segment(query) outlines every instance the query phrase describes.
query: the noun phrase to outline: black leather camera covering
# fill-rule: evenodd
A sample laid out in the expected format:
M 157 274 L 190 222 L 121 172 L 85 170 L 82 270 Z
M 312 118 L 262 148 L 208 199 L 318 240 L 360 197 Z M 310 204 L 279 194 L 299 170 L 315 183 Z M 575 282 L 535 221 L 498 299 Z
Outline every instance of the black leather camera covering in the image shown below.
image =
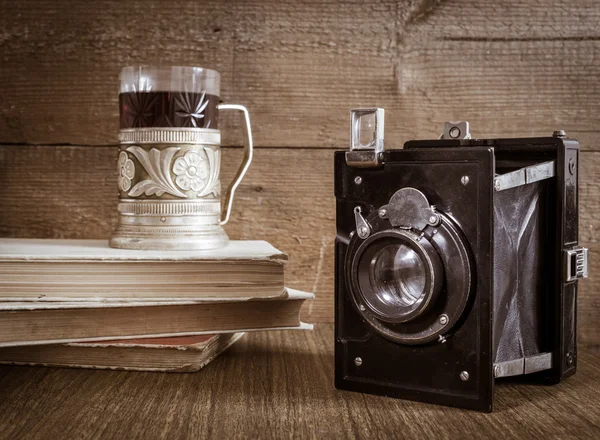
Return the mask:
M 473 148 L 425 150 L 395 150 L 384 153 L 385 166 L 379 169 L 361 169 L 347 166 L 343 152 L 336 153 L 337 238 L 336 243 L 336 373 L 336 388 L 400 397 L 486 411 L 491 411 L 493 389 L 492 312 L 492 231 L 490 226 L 493 215 L 493 149 L 485 147 Z M 350 233 L 355 230 L 354 207 L 359 206 L 366 217 L 387 203 L 397 190 L 406 187 L 418 188 L 438 210 L 449 216 L 460 229 L 473 258 L 472 293 L 465 312 L 445 343 L 436 342 L 415 346 L 394 343 L 375 332 L 354 305 L 345 279 L 347 255 Z M 469 378 L 466 382 L 459 376 L 462 371 L 468 371 Z M 466 175 L 470 177 L 469 185 L 464 185 L 460 179 Z M 425 318 L 436 320 L 440 314 L 434 314 Z M 356 176 L 361 176 L 362 184 L 355 184 Z

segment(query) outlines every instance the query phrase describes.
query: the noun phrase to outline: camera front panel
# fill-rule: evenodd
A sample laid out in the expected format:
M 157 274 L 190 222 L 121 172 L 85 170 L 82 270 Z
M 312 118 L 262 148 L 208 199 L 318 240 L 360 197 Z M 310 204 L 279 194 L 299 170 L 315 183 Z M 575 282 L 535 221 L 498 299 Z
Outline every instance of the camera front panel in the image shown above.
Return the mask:
M 418 150 L 394 150 L 383 153 L 383 166 L 370 168 L 348 167 L 343 152 L 335 154 L 335 178 L 337 206 L 336 278 L 336 384 L 338 388 L 476 409 L 491 412 L 493 395 L 491 319 L 492 296 L 493 182 L 494 158 L 493 149 L 473 147 Z

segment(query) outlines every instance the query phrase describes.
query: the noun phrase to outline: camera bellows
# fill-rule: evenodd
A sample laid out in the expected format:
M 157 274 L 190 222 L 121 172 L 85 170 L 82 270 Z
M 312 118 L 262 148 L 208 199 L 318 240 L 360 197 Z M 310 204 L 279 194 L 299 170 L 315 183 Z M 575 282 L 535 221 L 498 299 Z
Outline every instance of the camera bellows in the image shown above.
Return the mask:
M 521 359 L 539 354 L 549 346 L 548 335 L 544 331 L 544 299 L 542 295 L 532 295 L 531 292 L 546 292 L 553 280 L 545 273 L 552 250 L 552 245 L 547 239 L 549 232 L 543 217 L 548 204 L 546 187 L 548 182 L 543 181 L 527 185 L 521 186 L 497 193 L 494 202 L 494 300 L 493 315 L 494 359 L 495 363 Z

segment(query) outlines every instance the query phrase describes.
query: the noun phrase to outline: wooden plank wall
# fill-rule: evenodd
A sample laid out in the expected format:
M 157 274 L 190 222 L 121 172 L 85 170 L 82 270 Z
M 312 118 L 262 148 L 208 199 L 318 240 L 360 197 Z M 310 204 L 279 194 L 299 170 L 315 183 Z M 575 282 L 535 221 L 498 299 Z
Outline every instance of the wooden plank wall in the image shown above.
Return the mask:
M 596 230 L 600 225 L 600 82 L 600 8 L 596 0 L 547 0 L 372 1 L 170 1 L 0 1 L 0 236 L 18 237 L 107 238 L 116 218 L 116 150 L 118 117 L 117 96 L 119 68 L 132 64 L 200 65 L 221 71 L 223 101 L 247 105 L 251 113 L 257 153 L 251 171 L 239 190 L 232 222 L 226 228 L 232 238 L 264 238 L 291 255 L 287 283 L 298 288 L 316 291 L 318 299 L 305 310 L 305 319 L 324 322 L 333 320 L 333 243 L 335 231 L 332 165 L 333 150 L 348 144 L 348 114 L 351 107 L 378 106 L 386 108 L 386 146 L 399 147 L 407 139 L 437 137 L 444 120 L 467 119 L 478 137 L 548 135 L 561 127 L 582 143 L 581 198 L 581 241 L 591 248 L 592 277 L 581 284 L 579 300 L 580 342 L 600 345 L 600 300 L 598 296 L 600 257 Z M 242 132 L 234 117 L 224 117 L 224 180 L 230 179 L 241 153 Z

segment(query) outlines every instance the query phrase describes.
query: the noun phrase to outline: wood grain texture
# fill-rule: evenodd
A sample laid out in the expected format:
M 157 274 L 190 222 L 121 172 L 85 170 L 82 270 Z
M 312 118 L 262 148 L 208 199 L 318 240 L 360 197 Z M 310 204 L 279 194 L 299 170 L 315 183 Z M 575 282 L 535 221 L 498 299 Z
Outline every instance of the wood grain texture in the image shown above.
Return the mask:
M 106 238 L 114 225 L 116 209 L 114 150 L 118 123 L 117 93 L 119 68 L 132 64 L 204 65 L 221 71 L 223 101 L 246 104 L 250 108 L 257 147 L 256 159 L 238 194 L 233 219 L 227 230 L 232 238 L 264 238 L 291 255 L 286 279 L 290 286 L 317 292 L 317 298 L 304 313 L 304 319 L 330 322 L 333 318 L 333 244 L 335 228 L 331 148 L 348 145 L 348 110 L 353 107 L 378 105 L 386 108 L 386 146 L 397 147 L 407 139 L 437 136 L 445 120 L 468 119 L 474 134 L 481 137 L 547 135 L 560 127 L 579 140 L 584 150 L 581 180 L 581 242 L 591 248 L 591 278 L 581 283 L 579 302 L 580 342 L 600 345 L 599 262 L 597 230 L 600 226 L 600 83 L 600 9 L 596 0 L 500 1 L 381 0 L 367 4 L 361 0 L 317 1 L 215 1 L 101 0 L 95 2 L 36 0 L 22 2 L 0 1 L 0 144 L 16 144 L 0 147 L 0 236 Z M 236 117 L 224 114 L 222 127 L 225 145 L 240 145 L 243 137 Z M 240 150 L 225 150 L 224 182 L 230 179 Z M 59 144 L 32 148 L 25 144 Z
M 132 64 L 204 65 L 221 71 L 223 101 L 248 105 L 252 116 L 257 146 L 333 147 L 346 145 L 349 108 L 376 105 L 387 109 L 386 142 L 396 146 L 408 139 L 438 135 L 445 120 L 469 119 L 474 133 L 481 137 L 549 134 L 560 127 L 582 140 L 583 148 L 598 148 L 600 117 L 600 88 L 597 79 L 600 73 L 600 10 L 595 0 L 501 1 L 474 0 L 456 1 L 381 1 L 365 4 L 361 0 L 275 1 L 116 1 L 34 0 L 23 2 L 0 0 L 0 142 L 52 144 L 111 144 L 116 142 L 118 73 L 121 67 Z M 223 117 L 224 144 L 241 145 L 242 135 L 235 117 Z
M 333 191 L 333 152 L 325 149 L 263 148 L 257 150 L 254 162 L 236 194 L 232 218 L 226 229 L 232 239 L 265 239 L 290 256 L 286 271 L 286 284 L 291 287 L 316 293 L 318 299 L 307 303 L 302 318 L 312 322 L 333 322 L 333 245 L 335 237 L 335 201 Z M 116 147 L 36 146 L 2 146 L 0 153 L 0 236 L 42 238 L 108 238 L 116 221 Z M 600 297 L 597 293 L 600 288 L 600 250 L 597 231 L 600 227 L 600 152 L 584 152 L 581 160 L 580 215 L 580 242 L 590 248 L 590 278 L 579 283 L 579 343 L 600 345 Z M 223 185 L 229 182 L 242 155 L 241 149 L 225 147 L 223 155 Z
M 333 386 L 333 326 L 319 325 L 314 332 L 281 332 L 249 334 L 199 373 L 185 374 L 168 374 L 23 367 L 0 367 L 0 438 L 149 438 L 396 438 L 400 439 L 429 438 L 454 439 L 462 438 L 543 439 L 598 438 L 600 434 L 600 409 L 596 403 L 600 387 L 600 352 L 582 351 L 577 374 L 554 387 L 503 381 L 496 385 L 495 412 L 488 414 L 335 390 Z

